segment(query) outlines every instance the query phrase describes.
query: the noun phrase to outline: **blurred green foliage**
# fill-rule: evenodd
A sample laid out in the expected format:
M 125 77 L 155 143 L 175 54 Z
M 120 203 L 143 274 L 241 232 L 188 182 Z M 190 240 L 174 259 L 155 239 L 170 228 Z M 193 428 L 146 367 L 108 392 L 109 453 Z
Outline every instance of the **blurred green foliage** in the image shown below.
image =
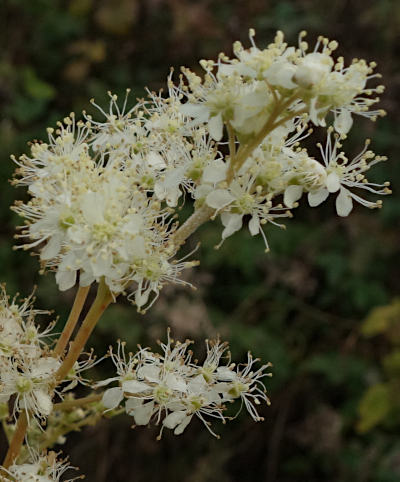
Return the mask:
M 392 180 L 394 195 L 385 200 L 382 212 L 367 212 L 358 206 L 348 219 L 337 219 L 332 201 L 319 208 L 299 208 L 285 231 L 267 227 L 271 253 L 265 255 L 262 241 L 242 232 L 228 239 L 218 251 L 213 248 L 220 240 L 221 227 L 216 221 L 202 228 L 188 246 L 189 251 L 201 240 L 200 267 L 187 276 L 199 288 L 194 292 L 168 286 L 151 312 L 143 317 L 125 302 L 114 305 L 101 321 L 92 344 L 100 354 L 120 336 L 134 349 L 136 343 L 154 344 L 154 339 L 165 337 L 166 326 L 170 325 L 176 338 L 200 339 L 218 334 L 230 341 L 234 358 L 245 356 L 246 349 L 274 365 L 274 378 L 268 384 L 273 406 L 262 411 L 267 421 L 257 425 L 244 416 L 216 431 L 223 437 L 215 441 L 198 423 L 177 438 L 165 433 L 163 442 L 155 442 L 157 429 L 129 429 L 129 420 L 122 418 L 71 436 L 65 449 L 74 465 L 80 466 L 88 481 L 183 481 L 188 482 L 269 481 L 306 481 L 397 482 L 400 478 L 400 306 L 399 246 L 400 236 L 400 171 L 398 162 L 399 80 L 398 33 L 400 29 L 400 3 L 395 0 L 195 0 L 3 0 L 0 4 L 1 39 L 0 74 L 1 209 L 0 238 L 1 277 L 11 294 L 19 291 L 26 296 L 36 282 L 39 307 L 55 309 L 63 324 L 75 293 L 58 293 L 52 274 L 39 277 L 37 260 L 20 251 L 12 252 L 12 237 L 19 220 L 8 210 L 14 199 L 26 195 L 7 184 L 14 167 L 7 157 L 27 151 L 26 141 L 45 137 L 45 128 L 72 111 L 90 110 L 90 97 L 105 105 L 108 89 L 119 94 L 130 86 L 137 97 L 145 95 L 144 86 L 157 90 L 165 85 L 170 66 L 198 68 L 197 59 L 215 57 L 220 50 L 230 53 L 232 40 L 246 41 L 248 27 L 256 27 L 259 46 L 268 43 L 278 28 L 294 43 L 300 30 L 308 29 L 311 43 L 320 33 L 340 41 L 339 55 L 377 60 L 388 89 L 381 102 L 389 116 L 376 124 L 360 121 L 344 146 L 351 156 L 360 150 L 365 137 L 372 137 L 374 150 L 393 159 L 370 173 L 377 181 Z

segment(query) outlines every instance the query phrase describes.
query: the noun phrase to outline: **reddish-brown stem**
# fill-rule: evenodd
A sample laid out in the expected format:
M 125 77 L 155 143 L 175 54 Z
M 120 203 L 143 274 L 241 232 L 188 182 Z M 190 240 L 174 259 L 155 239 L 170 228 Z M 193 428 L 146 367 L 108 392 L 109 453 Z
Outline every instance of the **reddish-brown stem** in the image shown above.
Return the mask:
M 78 332 L 74 340 L 71 344 L 67 355 L 56 374 L 56 380 L 59 382 L 63 380 L 71 369 L 79 357 L 85 345 L 97 323 L 104 311 L 113 300 L 112 294 L 106 284 L 101 280 L 98 287 L 97 295 Z
M 89 292 L 90 286 L 85 287 L 79 287 L 69 316 L 60 337 L 57 342 L 56 346 L 54 350 L 57 355 L 62 355 L 73 332 L 77 323 L 87 297 Z
M 103 393 L 98 393 L 100 394 L 96 394 L 88 395 L 88 396 L 76 399 L 69 400 L 55 404 L 54 403 L 53 409 L 56 410 L 68 410 L 72 409 L 92 403 L 98 402 L 102 399 Z
M 7 453 L 3 463 L 3 467 L 7 470 L 10 466 L 18 456 L 22 445 L 24 440 L 25 435 L 28 425 L 28 418 L 26 412 L 22 412 L 19 417 L 17 422 L 15 431 L 13 436 Z

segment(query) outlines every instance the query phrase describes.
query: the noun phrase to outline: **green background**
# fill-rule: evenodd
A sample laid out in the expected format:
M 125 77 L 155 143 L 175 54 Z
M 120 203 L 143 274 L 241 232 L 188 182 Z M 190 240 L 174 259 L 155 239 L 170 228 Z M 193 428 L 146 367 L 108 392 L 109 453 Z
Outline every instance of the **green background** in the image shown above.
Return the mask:
M 107 105 L 107 89 L 120 94 L 129 86 L 136 98 L 144 95 L 144 86 L 157 90 L 164 86 L 170 68 L 185 65 L 197 70 L 200 58 L 214 58 L 220 50 L 230 54 L 232 41 L 240 39 L 248 46 L 247 29 L 254 26 L 260 48 L 270 43 L 277 28 L 284 31 L 289 41 L 296 44 L 298 31 L 307 29 L 311 45 L 319 33 L 339 41 L 338 55 L 343 55 L 348 63 L 354 56 L 377 61 L 387 89 L 380 105 L 389 115 L 375 124 L 359 120 L 344 147 L 351 157 L 359 152 L 366 137 L 371 137 L 373 150 L 392 159 L 372 170 L 370 179 L 379 182 L 392 180 L 394 193 L 379 212 L 357 206 L 347 219 L 336 217 L 333 199 L 313 210 L 304 203 L 284 230 L 266 227 L 272 253 L 264 254 L 262 238 L 251 238 L 246 230 L 229 238 L 218 252 L 212 248 L 220 240 L 221 226 L 217 221 L 204 226 L 189 244 L 202 243 L 196 255 L 202 264 L 186 276 L 199 288 L 195 291 L 169 285 L 148 315 L 141 316 L 123 300 L 111 307 L 103 318 L 91 343 L 100 355 L 120 336 L 133 350 L 136 343 L 155 345 L 154 340 L 164 337 L 169 325 L 176 339 L 190 338 L 200 341 L 195 352 L 200 358 L 205 351 L 200 340 L 219 334 L 231 343 L 233 359 L 244 360 L 247 349 L 273 365 L 274 377 L 267 382 L 273 406 L 260 409 L 266 422 L 256 424 L 243 412 L 233 423 L 213 426 L 222 440 L 213 439 L 199 422 L 192 422 L 183 435 L 176 437 L 164 430 L 163 440 L 156 442 L 157 428 L 130 429 L 131 419 L 124 416 L 70 436 L 64 450 L 90 481 L 279 482 L 308 481 L 394 482 L 400 480 L 400 301 L 399 251 L 400 231 L 400 171 L 398 163 L 400 2 L 393 0 L 299 0 L 295 1 L 229 0 L 1 0 L 0 102 L 1 188 L 0 257 L 1 277 L 10 294 L 28 295 L 37 283 L 37 306 L 55 310 L 64 321 L 75 292 L 58 293 L 53 275 L 39 276 L 37 259 L 22 251 L 12 251 L 14 228 L 21 222 L 8 209 L 15 199 L 24 199 L 25 193 L 7 184 L 14 168 L 8 156 L 28 151 L 27 140 L 45 138 L 45 129 L 73 110 L 89 109 L 91 96 L 101 105 Z M 105 363 L 104 371 L 94 376 L 108 377 L 111 367 Z

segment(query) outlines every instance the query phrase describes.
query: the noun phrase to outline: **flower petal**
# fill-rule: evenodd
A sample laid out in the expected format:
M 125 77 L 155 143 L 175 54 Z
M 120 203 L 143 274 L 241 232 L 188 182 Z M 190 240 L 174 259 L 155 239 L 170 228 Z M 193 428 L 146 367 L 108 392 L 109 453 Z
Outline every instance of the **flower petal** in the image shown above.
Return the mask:
M 319 205 L 326 200 L 329 195 L 329 191 L 327 189 L 323 188 L 316 191 L 310 191 L 308 194 L 308 200 L 309 204 L 311 207 L 315 207 Z
M 225 180 L 227 171 L 228 165 L 220 159 L 218 159 L 205 167 L 202 178 L 203 182 L 210 183 L 214 184 Z
M 221 189 L 216 189 L 208 194 L 206 198 L 206 203 L 212 208 L 221 209 L 231 203 L 235 199 L 227 190 Z
M 186 411 L 175 411 L 167 415 L 163 421 L 163 425 L 169 429 L 173 429 L 185 419 L 186 415 Z
M 338 215 L 342 217 L 346 217 L 351 211 L 353 207 L 353 203 L 352 198 L 350 192 L 346 189 L 345 188 L 341 188 L 340 192 L 336 199 L 336 210 Z
M 232 213 L 223 213 L 221 217 L 221 220 L 225 228 L 222 233 L 222 239 L 225 239 L 230 236 L 235 232 L 241 229 L 242 225 L 242 220 L 243 216 L 242 214 Z
M 144 404 L 133 410 L 132 411 L 131 413 L 134 417 L 135 423 L 138 425 L 146 425 L 148 424 L 153 413 L 154 407 L 154 401 L 151 401 L 151 402 Z
M 135 380 L 127 380 L 122 383 L 122 391 L 134 394 L 135 393 L 139 393 L 147 390 L 150 388 L 146 383 Z
M 249 230 L 251 235 L 254 236 L 258 234 L 260 230 L 260 222 L 258 216 L 254 215 L 253 215 L 248 224 Z
M 333 172 L 332 172 L 327 176 L 326 185 L 328 191 L 332 193 L 337 192 L 340 188 L 340 179 L 337 173 Z
M 285 205 L 289 208 L 293 208 L 296 201 L 301 198 L 303 190 L 303 187 L 299 185 L 290 185 L 285 189 L 284 196 L 284 201 Z
M 336 131 L 340 134 L 347 134 L 350 130 L 352 126 L 353 122 L 352 116 L 350 112 L 346 109 L 342 109 L 340 113 L 336 118 L 334 123 L 334 127 Z
M 102 398 L 102 403 L 104 407 L 110 410 L 115 408 L 119 405 L 123 398 L 123 392 L 121 388 L 119 387 L 114 387 L 105 391 Z
M 217 142 L 221 140 L 223 135 L 223 121 L 222 116 L 223 115 L 219 114 L 210 118 L 208 124 L 209 132 L 212 138 Z
M 47 416 L 51 413 L 53 406 L 51 398 L 47 393 L 40 389 L 36 390 L 34 390 L 33 393 L 35 397 L 38 408 L 41 414 Z

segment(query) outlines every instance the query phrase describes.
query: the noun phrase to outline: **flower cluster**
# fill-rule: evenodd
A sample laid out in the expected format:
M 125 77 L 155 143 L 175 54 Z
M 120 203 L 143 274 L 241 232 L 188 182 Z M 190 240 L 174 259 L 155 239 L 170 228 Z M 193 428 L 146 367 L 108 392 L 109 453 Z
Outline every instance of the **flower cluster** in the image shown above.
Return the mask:
M 224 124 L 228 124 L 243 138 L 259 133 L 277 112 L 278 105 L 285 107 L 278 115 L 282 122 L 288 112 L 305 113 L 314 125 L 326 126 L 326 115 L 333 111 L 335 129 L 341 134 L 347 134 L 352 124 L 352 114 L 359 114 L 374 119 L 379 115 L 384 115 L 382 110 L 368 110 L 380 99 L 372 95 L 382 93 L 384 89 L 381 85 L 374 88 L 366 87 L 367 81 L 380 75 L 373 73 L 376 63 L 367 64 L 364 60 L 354 60 L 349 67 L 345 67 L 343 58 L 333 59 L 331 54 L 338 46 L 337 42 L 320 36 L 312 52 L 308 53 L 308 44 L 304 40 L 306 32 L 300 32 L 298 48 L 287 46 L 282 32 L 277 32 L 274 42 L 265 49 L 259 49 L 254 42 L 255 31 L 250 29 L 251 49 L 245 49 L 240 42 L 235 42 L 233 49 L 236 58 L 231 59 L 222 52 L 217 62 L 210 60 L 201 60 L 201 65 L 206 73 L 204 81 L 188 69 L 182 69 L 189 85 L 189 89 L 181 89 L 186 93 L 188 101 L 183 108 L 184 112 L 192 117 L 198 122 L 207 122 L 211 136 L 218 141 L 222 139 Z
M 227 418 L 223 414 L 226 409 L 225 403 L 241 399 L 254 421 L 264 420 L 257 414 L 256 406 L 263 402 L 270 404 L 261 378 L 272 375 L 265 370 L 272 365 L 266 364 L 255 370 L 254 366 L 258 360 L 248 353 L 247 363 L 236 365 L 231 361 L 227 343 L 222 343 L 218 340 L 207 342 L 207 353 L 205 361 L 201 365 L 192 361 L 192 353 L 188 349 L 190 341 L 174 343 L 168 334 L 167 344 L 160 343 L 162 354 L 154 353 L 147 348 L 142 348 L 135 354 L 126 354 L 124 343 L 119 342 L 117 354 L 110 349 L 110 355 L 117 369 L 117 376 L 97 383 L 97 387 L 105 386 L 112 382 L 118 382 L 118 386 L 105 390 L 101 403 L 109 410 L 117 409 L 124 400 L 126 413 L 133 417 L 136 425 L 147 425 L 153 419 L 164 428 L 173 429 L 176 435 L 181 434 L 195 415 L 202 421 L 210 432 L 214 435 L 207 417 L 220 419 L 223 423 Z
M 143 113 L 138 106 L 127 112 L 118 108 L 116 96 L 111 95 L 110 110 L 104 123 L 96 122 L 88 115 L 86 122 L 76 121 L 73 113 L 60 124 L 56 132 L 49 128 L 49 143 L 36 143 L 32 145 L 32 157 L 20 157 L 16 184 L 28 186 L 32 199 L 26 204 L 18 202 L 13 208 L 28 221 L 19 237 L 31 239 L 23 248 L 41 245 L 40 257 L 43 265 L 57 270 L 56 280 L 61 290 L 66 290 L 76 283 L 78 271 L 81 287 L 103 278 L 113 293 L 120 293 L 132 282 L 136 283 L 134 300 L 139 308 L 147 303 L 151 292 L 157 293 L 165 280 L 179 282 L 180 271 L 197 263 L 170 261 L 176 250 L 172 239 L 175 228 L 172 215 L 181 193 L 179 186 L 189 184 L 185 171 L 198 159 L 204 162 L 215 157 L 216 151 L 200 129 L 190 130 L 185 127 L 186 122 L 175 106 L 160 98 L 154 98 L 154 105 Z M 186 138 L 189 134 L 198 140 L 195 148 Z
M 59 482 L 64 473 L 72 468 L 65 460 L 57 460 L 55 452 L 50 452 L 46 455 L 39 455 L 32 452 L 30 455 L 31 463 L 13 464 L 7 470 L 2 467 L 0 469 L 0 481 L 3 482 L 15 481 L 20 482 Z M 71 482 L 83 477 L 74 477 L 76 478 L 66 480 L 64 479 L 65 482 Z
M 25 220 L 18 235 L 21 249 L 38 248 L 42 270 L 52 270 L 61 291 L 80 285 L 68 322 L 54 349 L 46 342 L 53 325 L 42 331 L 35 324 L 35 315 L 47 313 L 33 308 L 32 296 L 20 303 L 7 297 L 3 286 L 0 295 L 0 419 L 11 444 L 0 472 L 0 481 L 58 481 L 69 467 L 65 461 L 57 461 L 55 453 L 44 451 L 56 443 L 63 443 L 66 433 L 94 423 L 106 413 L 111 417 L 125 411 L 139 425 L 156 424 L 180 434 L 196 416 L 214 436 L 210 420 L 217 419 L 224 423 L 230 419 L 226 405 L 239 399 L 254 421 L 262 420 L 257 407 L 262 403 L 270 404 L 263 381 L 271 364 L 256 367 L 257 361 L 249 351 L 246 364 L 232 363 L 227 343 L 206 341 L 206 357 L 202 365 L 193 359 L 189 341 L 174 343 L 169 334 L 159 353 L 140 347 L 136 354 L 126 352 L 124 343 L 119 341 L 116 353 L 110 348 L 109 355 L 116 368 L 116 375 L 96 384 L 95 388 L 113 386 L 79 399 L 64 393 L 80 383 L 93 384 L 79 374 L 95 364 L 91 352 L 85 360 L 77 361 L 104 309 L 121 294 L 127 294 L 142 313 L 155 302 L 163 285 L 170 282 L 191 285 L 181 277 L 182 271 L 199 263 L 177 255 L 180 248 L 202 223 L 219 218 L 223 226 L 221 243 L 245 225 L 252 236 L 260 234 L 269 250 L 264 226 L 271 224 L 282 227 L 281 219 L 290 217 L 305 193 L 311 208 L 320 204 L 332 193 L 336 195 L 336 210 L 339 217 L 350 215 L 354 201 L 369 208 L 380 208 L 382 200 L 370 201 L 356 193 L 361 190 L 380 195 L 390 194 L 389 183 L 370 183 L 365 175 L 372 166 L 386 159 L 371 152 L 368 139 L 360 153 L 353 160 L 342 151 L 342 144 L 352 126 L 355 114 L 374 120 L 385 112 L 372 109 L 384 87 L 366 85 L 375 77 L 375 64 L 356 59 L 346 68 L 343 59 L 332 57 L 338 43 L 321 36 L 310 53 L 302 31 L 297 47 L 289 47 L 280 31 L 266 49 L 257 48 L 252 29 L 248 50 L 238 42 L 233 45 L 234 59 L 221 52 L 217 61 L 202 59 L 203 78 L 185 67 L 177 81 L 169 74 L 167 95 L 152 92 L 128 109 L 129 90 L 121 106 L 116 95 L 111 94 L 107 111 L 92 102 L 103 118 L 83 112 L 81 121 L 72 113 L 48 131 L 48 142 L 33 142 L 30 155 L 13 158 L 18 166 L 13 184 L 28 187 L 29 201 L 17 201 L 12 208 Z M 325 145 L 317 144 L 320 154 L 314 159 L 301 142 L 312 134 L 312 126 L 327 127 Z M 81 315 L 91 283 L 99 283 L 97 295 L 71 343 L 67 346 Z M 194 212 L 181 225 L 179 211 L 188 198 L 192 201 Z M 29 444 L 45 449 L 35 456 Z M 63 400 L 53 404 L 54 395 Z M 25 439 L 27 450 L 20 452 Z
M 262 234 L 268 247 L 262 227 L 268 222 L 281 226 L 274 219 L 289 216 L 304 192 L 308 193 L 309 206 L 316 206 L 325 200 L 330 193 L 339 192 L 336 203 L 338 216 L 347 216 L 352 210 L 354 200 L 369 208 L 380 207 L 381 201 L 371 202 L 352 192 L 348 188 L 361 188 L 380 195 L 390 194 L 389 183 L 377 184 L 369 183 L 364 173 L 376 163 L 387 159 L 366 149 L 350 162 L 344 153 L 338 151 L 353 123 L 352 114 L 358 114 L 374 120 L 385 111 L 369 109 L 380 99 L 375 94 L 383 92 L 383 86 L 366 87 L 367 81 L 380 76 L 372 73 L 376 63 L 367 64 L 364 60 L 354 60 L 349 67 L 344 67 L 343 58 L 333 60 L 332 53 L 337 48 L 337 42 L 320 37 L 312 53 L 307 53 L 308 47 L 301 32 L 298 48 L 288 46 L 284 41 L 283 34 L 278 32 L 274 42 L 262 51 L 254 43 L 254 31 L 250 30 L 252 47 L 246 50 L 238 41 L 234 45 L 235 59 L 221 53 L 218 61 L 204 60 L 200 62 L 205 72 L 204 79 L 187 69 L 183 69 L 183 75 L 176 89 L 186 100 L 181 109 L 196 124 L 206 123 L 211 137 L 220 142 L 227 133 L 230 149 L 229 156 L 222 161 L 218 160 L 204 170 L 202 184 L 197 187 L 195 194 L 198 203 L 204 203 L 220 215 L 223 226 L 222 240 L 241 229 L 245 215 L 249 220 L 248 226 L 251 235 Z M 326 147 L 321 148 L 321 160 L 311 157 L 300 142 L 311 134 L 310 124 L 324 126 L 333 123 L 328 129 Z
M 39 246 L 42 265 L 56 271 L 56 279 L 61 291 L 70 288 L 79 280 L 81 287 L 103 279 L 114 295 L 128 291 L 140 311 L 149 307 L 158 296 L 160 288 L 167 282 L 186 283 L 180 279 L 181 271 L 198 263 L 176 260 L 175 256 L 181 244 L 202 223 L 219 215 L 224 227 L 222 241 L 235 232 L 247 221 L 251 235 L 261 234 L 268 245 L 263 228 L 268 222 L 282 227 L 278 219 L 291 216 L 303 193 L 307 193 L 309 204 L 314 207 L 325 200 L 329 193 L 337 193 L 337 215 L 348 216 L 355 200 L 368 208 L 380 207 L 381 201 L 369 202 L 348 188 L 360 188 L 380 195 L 389 194 L 388 184 L 370 184 L 364 174 L 374 164 L 385 159 L 365 149 L 351 162 L 339 149 L 353 122 L 353 113 L 374 119 L 385 112 L 369 109 L 379 100 L 376 95 L 383 91 L 383 86 L 367 87 L 367 82 L 380 75 L 372 73 L 376 64 L 356 59 L 346 68 L 342 58 L 335 59 L 331 56 L 338 43 L 321 37 L 311 53 L 301 32 L 298 47 L 288 47 L 281 31 L 267 48 L 259 49 L 254 42 L 254 31 L 250 30 L 251 47 L 247 50 L 237 41 L 233 47 L 235 59 L 221 53 L 217 61 L 203 60 L 204 79 L 184 67 L 178 84 L 174 84 L 171 73 L 168 79 L 168 96 L 149 92 L 148 99 L 138 101 L 131 109 L 127 108 L 128 92 L 122 107 L 118 105 L 117 96 L 110 94 L 110 106 L 107 112 L 92 101 L 105 118 L 100 122 L 84 112 L 84 120 L 77 121 L 73 113 L 59 123 L 57 130 L 49 129 L 49 143 L 33 143 L 30 156 L 23 155 L 18 161 L 15 184 L 27 186 L 32 199 L 28 203 L 17 202 L 13 209 L 27 221 L 18 237 L 25 239 L 24 249 Z M 329 126 L 326 147 L 321 148 L 322 160 L 314 159 L 299 143 L 312 132 L 308 127 L 312 125 Z M 188 196 L 195 200 L 195 213 L 178 229 L 177 208 Z
M 11 302 L 6 294 L 4 287 L 2 287 L 0 299 L 0 403 L 4 404 L 8 402 L 13 395 L 15 398 L 13 411 L 14 416 L 21 411 L 25 411 L 43 419 L 52 411 L 52 399 L 50 385 L 54 383 L 55 375 L 60 365 L 60 361 L 49 349 L 46 340 L 53 327 L 52 323 L 45 331 L 40 331 L 33 320 L 37 314 L 48 313 L 44 311 L 34 309 L 32 295 L 18 305 L 15 298 Z
M 82 378 L 81 372 L 91 368 L 95 362 L 91 354 L 85 359 L 76 362 L 64 379 L 58 379 L 56 375 L 61 365 L 61 359 L 51 348 L 51 340 L 54 323 L 50 323 L 44 330 L 40 330 L 34 319 L 38 315 L 51 313 L 47 311 L 35 309 L 33 305 L 34 301 L 33 294 L 18 304 L 17 298 L 11 300 L 6 293 L 4 286 L 1 286 L 0 299 L 0 406 L 5 407 L 12 401 L 12 414 L 15 419 L 22 410 L 26 413 L 29 419 L 32 416 L 43 421 L 49 416 L 53 408 L 53 392 L 56 386 L 63 384 L 62 390 L 57 392 L 59 398 L 65 392 L 75 387 L 79 382 L 86 384 L 86 380 Z

